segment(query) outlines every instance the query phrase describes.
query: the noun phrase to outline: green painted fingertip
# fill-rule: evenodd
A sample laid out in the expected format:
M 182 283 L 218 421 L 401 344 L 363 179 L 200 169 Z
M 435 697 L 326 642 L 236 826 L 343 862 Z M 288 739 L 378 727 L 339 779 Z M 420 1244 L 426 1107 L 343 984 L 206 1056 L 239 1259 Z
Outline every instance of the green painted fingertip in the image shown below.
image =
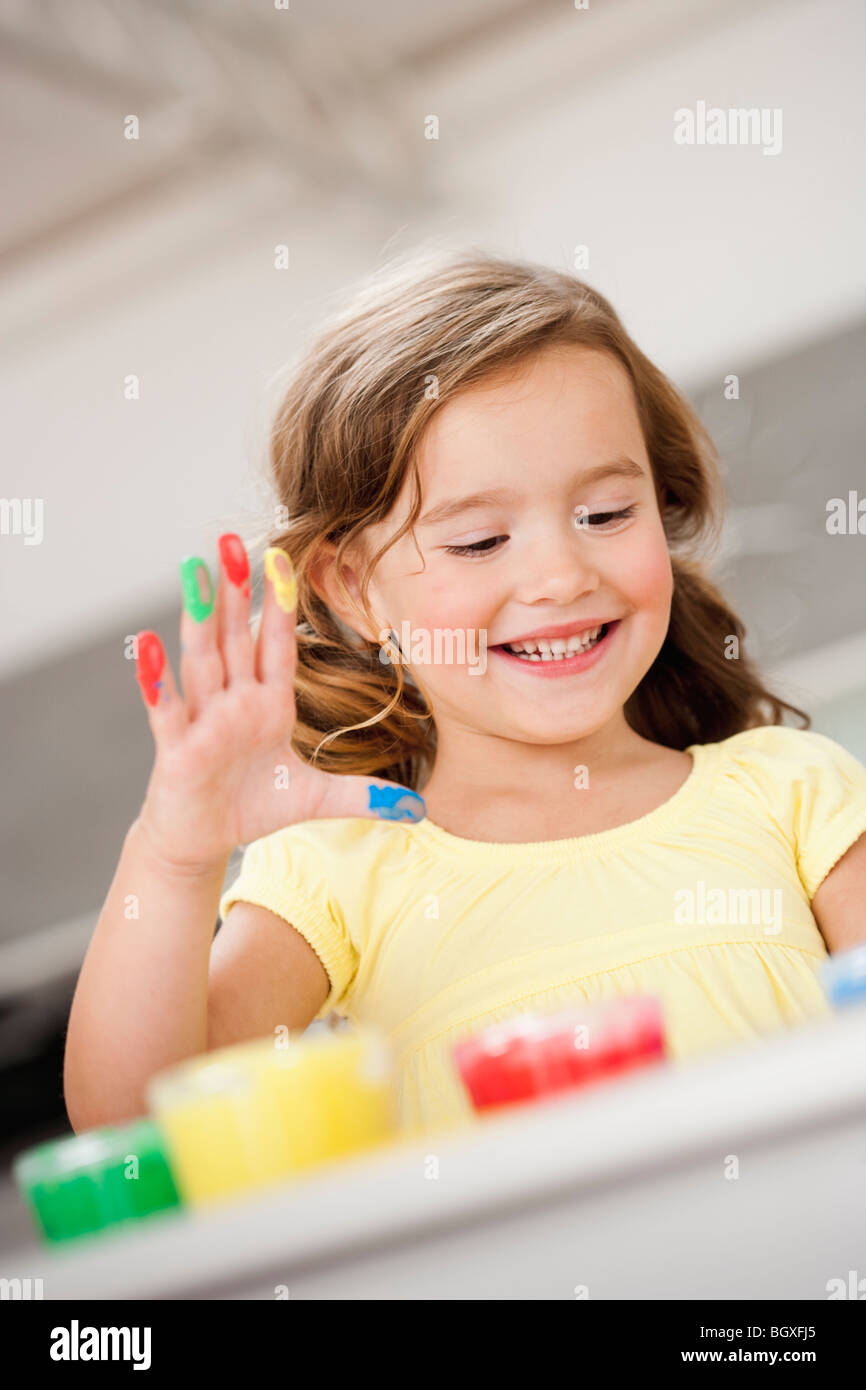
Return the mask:
M 214 587 L 206 564 L 199 556 L 188 556 L 183 559 L 180 569 L 185 611 L 197 622 L 203 622 L 213 611 L 215 596 Z

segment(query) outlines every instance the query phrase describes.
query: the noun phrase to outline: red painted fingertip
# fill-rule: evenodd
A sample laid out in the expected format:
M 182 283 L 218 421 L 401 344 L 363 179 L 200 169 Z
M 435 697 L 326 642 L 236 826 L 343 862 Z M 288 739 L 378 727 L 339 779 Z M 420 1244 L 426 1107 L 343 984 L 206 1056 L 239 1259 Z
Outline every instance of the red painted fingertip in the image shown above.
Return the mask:
M 136 675 L 146 703 L 151 707 L 157 704 L 159 697 L 159 690 L 162 683 L 161 678 L 165 665 L 165 653 L 159 637 L 153 631 L 142 631 L 137 636 L 137 664 Z
M 249 562 L 246 550 L 239 536 L 233 533 L 225 533 L 219 537 L 218 546 L 220 557 L 226 573 L 231 582 L 248 594 L 248 582 L 250 574 Z

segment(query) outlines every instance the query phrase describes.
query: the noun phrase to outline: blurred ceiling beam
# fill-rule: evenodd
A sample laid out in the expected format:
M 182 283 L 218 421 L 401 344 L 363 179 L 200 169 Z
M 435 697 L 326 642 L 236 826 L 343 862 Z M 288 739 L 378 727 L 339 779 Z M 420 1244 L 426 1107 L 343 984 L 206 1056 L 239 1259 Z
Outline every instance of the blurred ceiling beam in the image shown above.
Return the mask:
M 26 156 L 11 158 L 5 219 L 0 219 L 0 286 L 16 352 L 80 313 L 85 302 L 106 303 L 123 279 L 140 287 L 160 268 L 241 238 L 241 228 L 283 224 L 302 248 L 305 222 L 351 215 L 380 226 L 435 219 L 454 195 L 448 161 L 426 157 L 422 121 L 429 110 L 448 119 L 451 137 L 466 145 L 521 121 L 534 103 L 547 104 L 688 41 L 696 29 L 721 25 L 783 0 L 659 0 L 650 8 L 635 0 L 592 0 L 592 10 L 579 14 L 568 0 L 440 0 L 436 7 L 406 7 L 402 0 L 370 0 L 361 11 L 338 0 L 317 0 L 284 14 L 241 0 L 76 0 L 43 0 L 37 5 L 0 0 L 0 69 L 11 66 L 5 99 L 9 126 L 21 125 Z M 123 138 L 122 117 L 132 111 L 142 119 L 142 140 L 131 149 Z M 464 200 L 472 195 L 457 179 L 456 191 Z
M 50 3 L 0 11 L 0 61 L 111 110 L 121 140 L 123 116 L 134 113 L 140 119 L 148 166 L 35 230 L 0 244 L 0 274 L 46 251 L 157 191 L 169 192 L 204 159 L 213 173 L 223 151 L 226 164 L 234 168 L 241 151 L 303 177 L 317 194 L 330 187 L 352 188 L 359 197 L 378 202 L 423 195 L 423 165 L 417 160 L 417 138 L 408 136 L 406 118 L 389 105 L 363 54 L 341 47 L 332 34 L 292 28 L 290 43 L 274 45 L 272 24 L 228 25 L 219 10 L 205 10 L 196 5 L 164 7 L 157 3 L 125 7 L 112 0 L 86 0 L 86 14 L 76 7 L 76 26 L 61 22 L 65 7 Z M 110 53 L 93 42 L 95 34 L 114 34 Z
M 500 96 L 506 91 L 512 120 L 534 99 L 549 99 L 570 84 L 610 79 L 625 63 L 644 62 L 652 50 L 688 41 L 695 28 L 734 22 L 737 16 L 782 0 L 733 0 L 721 7 L 713 0 L 659 0 L 650 8 L 635 0 L 596 0 L 584 14 L 560 0 L 453 0 L 422 12 L 379 0 L 341 25 L 339 4 L 281 13 L 246 0 L 137 0 L 76 0 L 42 0 L 39 5 L 6 2 L 0 5 L 0 61 L 104 109 L 118 127 L 127 112 L 140 116 L 143 134 L 136 173 L 122 172 L 115 187 L 91 195 L 44 225 L 0 242 L 0 275 L 155 192 L 173 193 L 187 168 L 203 160 L 213 174 L 225 149 L 227 166 L 236 167 L 239 152 L 301 177 L 313 198 L 334 188 L 398 211 L 436 201 L 435 165 L 418 156 L 422 133 L 413 99 L 418 88 L 446 102 L 455 128 L 477 120 L 480 109 L 507 118 Z

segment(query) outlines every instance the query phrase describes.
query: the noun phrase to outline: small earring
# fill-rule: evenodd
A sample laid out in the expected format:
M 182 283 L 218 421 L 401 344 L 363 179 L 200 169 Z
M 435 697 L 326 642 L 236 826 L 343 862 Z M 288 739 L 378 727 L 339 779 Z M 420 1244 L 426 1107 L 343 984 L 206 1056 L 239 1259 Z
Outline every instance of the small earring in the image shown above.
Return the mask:
M 389 628 L 389 634 L 386 642 L 382 642 L 381 639 L 376 639 L 379 643 L 379 659 L 382 664 L 394 664 L 394 655 L 396 652 L 398 660 L 402 660 L 402 654 L 396 634 L 392 628 Z

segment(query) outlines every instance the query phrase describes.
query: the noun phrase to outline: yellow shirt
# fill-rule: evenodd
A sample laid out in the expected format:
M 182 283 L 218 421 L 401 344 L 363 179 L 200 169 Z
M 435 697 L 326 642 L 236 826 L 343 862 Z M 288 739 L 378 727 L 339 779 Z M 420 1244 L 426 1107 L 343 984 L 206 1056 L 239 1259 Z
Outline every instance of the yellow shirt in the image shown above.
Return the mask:
M 301 822 L 248 845 L 238 877 L 219 901 L 223 919 L 238 898 L 264 906 L 294 926 L 318 953 L 332 986 L 317 1019 L 332 1011 L 385 1029 L 395 1055 L 401 1120 L 412 1131 L 470 1121 L 473 1112 L 451 1060 L 452 1044 L 488 1024 L 528 1011 L 549 1011 L 638 992 L 656 996 L 662 1006 L 668 1055 L 674 1060 L 693 1056 L 830 1012 L 817 973 L 828 952 L 809 905 L 823 877 L 866 829 L 866 768 L 840 744 L 814 731 L 767 725 L 714 743 L 690 745 L 693 770 L 671 799 L 636 821 L 577 838 L 527 843 L 480 842 L 457 837 L 427 820 L 411 824 L 352 817 Z

